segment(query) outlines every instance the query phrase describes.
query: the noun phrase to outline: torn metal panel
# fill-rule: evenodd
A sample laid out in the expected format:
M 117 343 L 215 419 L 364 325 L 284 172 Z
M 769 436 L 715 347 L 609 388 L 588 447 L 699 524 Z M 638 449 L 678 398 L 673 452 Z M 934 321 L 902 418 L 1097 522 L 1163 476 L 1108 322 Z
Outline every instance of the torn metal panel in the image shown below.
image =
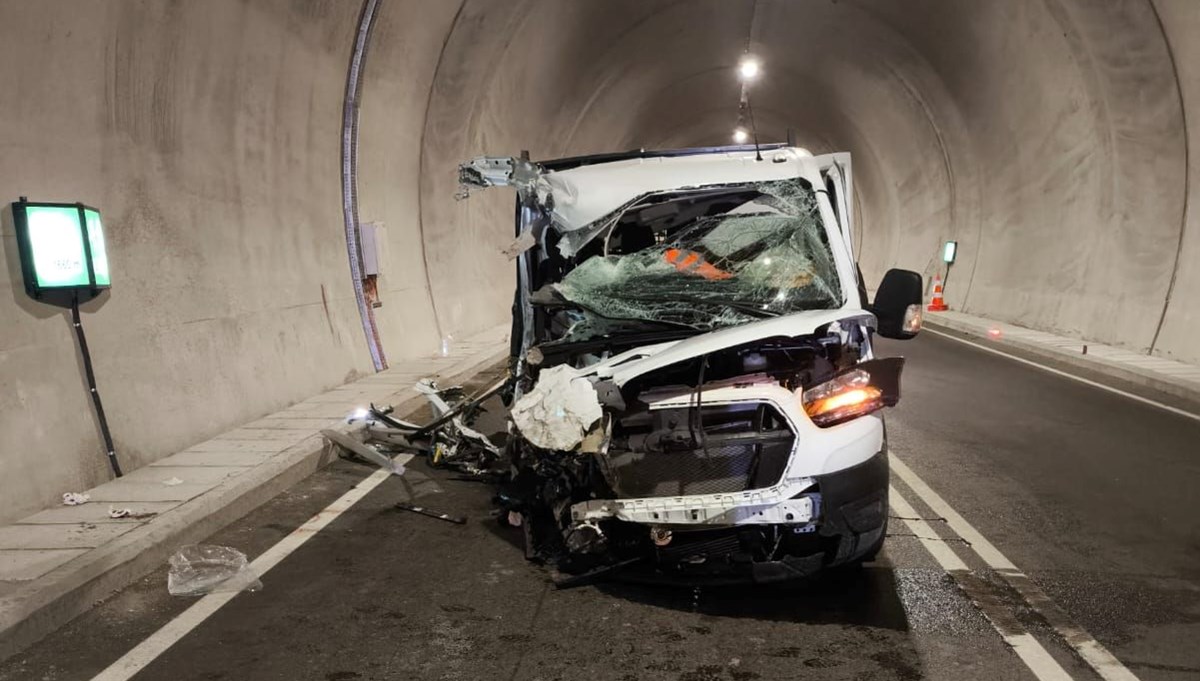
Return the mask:
M 768 153 L 764 161 L 756 161 L 754 151 L 738 151 L 669 158 L 641 158 L 585 166 L 544 174 L 544 183 L 549 194 L 554 197 L 553 216 L 556 227 L 565 232 L 582 229 L 641 196 L 658 192 L 725 184 L 778 181 L 805 177 L 814 183 L 819 177 L 817 170 L 820 157 L 808 157 L 793 149 L 780 149 Z
M 402 475 L 406 472 L 405 465 L 412 460 L 413 455 L 403 453 L 390 457 L 376 449 L 355 439 L 344 433 L 327 429 L 320 432 L 327 440 L 359 457 L 377 465 L 381 468 L 395 475 Z
M 543 170 L 539 166 L 524 158 L 512 157 L 495 157 L 481 156 L 459 165 L 460 198 L 466 198 L 471 188 L 485 188 L 501 186 L 510 186 L 515 188 L 522 197 L 536 195 Z
M 804 479 L 788 486 L 787 490 L 769 490 L 746 497 L 740 496 L 707 495 L 692 497 L 670 497 L 630 499 L 591 500 L 572 505 L 571 517 L 579 521 L 612 518 L 633 522 L 667 525 L 693 525 L 770 524 L 804 525 L 816 519 L 819 503 L 819 493 L 796 498 L 784 496 L 790 492 L 800 493 L 812 486 L 812 479 Z

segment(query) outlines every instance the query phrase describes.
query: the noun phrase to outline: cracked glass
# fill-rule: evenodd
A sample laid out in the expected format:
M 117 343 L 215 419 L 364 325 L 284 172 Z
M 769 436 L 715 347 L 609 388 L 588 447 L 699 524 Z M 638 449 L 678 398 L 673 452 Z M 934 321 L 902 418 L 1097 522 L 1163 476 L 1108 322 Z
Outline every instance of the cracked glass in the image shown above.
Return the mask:
M 622 215 L 605 219 L 604 230 L 589 229 L 603 240 L 603 251 L 585 260 L 554 286 L 559 295 L 583 309 L 582 317 L 566 335 L 572 340 L 594 336 L 597 330 L 611 326 L 598 320 L 641 320 L 708 331 L 798 311 L 840 307 L 843 297 L 834 260 L 812 188 L 799 179 L 685 191 L 629 207 Z M 631 252 L 619 252 L 630 243 L 645 245 Z

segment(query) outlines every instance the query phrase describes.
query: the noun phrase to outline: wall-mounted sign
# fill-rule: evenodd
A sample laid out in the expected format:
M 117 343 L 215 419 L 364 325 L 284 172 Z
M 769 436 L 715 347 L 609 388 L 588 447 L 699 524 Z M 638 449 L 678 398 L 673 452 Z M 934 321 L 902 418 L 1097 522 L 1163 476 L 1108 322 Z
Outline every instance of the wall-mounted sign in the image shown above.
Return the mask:
M 95 209 L 79 204 L 42 203 L 30 202 L 23 199 L 11 204 L 25 286 L 28 294 L 35 298 L 42 298 L 45 293 L 55 291 L 88 291 L 94 293 L 111 285 L 111 280 L 100 213 Z
M 948 264 L 952 264 L 955 260 L 957 247 L 957 241 L 947 241 L 944 246 L 943 257 L 943 261 Z

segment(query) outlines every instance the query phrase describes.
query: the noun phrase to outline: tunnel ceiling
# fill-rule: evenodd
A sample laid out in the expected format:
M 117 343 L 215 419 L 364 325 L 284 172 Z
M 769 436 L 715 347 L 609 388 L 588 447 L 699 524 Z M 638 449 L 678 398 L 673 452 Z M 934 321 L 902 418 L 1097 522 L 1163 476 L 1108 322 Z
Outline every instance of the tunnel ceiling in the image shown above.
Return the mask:
M 443 52 L 432 91 L 423 146 L 422 221 L 432 261 L 470 261 L 471 267 L 431 275 L 433 298 L 446 329 L 470 327 L 473 320 L 506 316 L 508 292 L 470 296 L 510 272 L 497 253 L 511 238 L 511 199 L 491 196 L 454 203 L 452 164 L 471 155 L 529 150 L 537 157 L 649 147 L 727 144 L 737 115 L 736 61 L 747 48 L 763 60 L 764 74 L 751 93 L 761 140 L 780 141 L 791 127 L 799 143 L 815 152 L 849 150 L 854 154 L 862 264 L 870 286 L 891 266 L 933 273 L 939 244 L 948 238 L 960 241 L 960 257 L 947 290 L 952 307 L 1031 326 L 1148 350 L 1159 334 L 1184 219 L 1187 173 L 1183 110 L 1174 64 L 1154 6 L 1145 0 L 1108 3 L 1049 0 L 967 3 L 925 0 L 900 3 L 872 0 L 759 2 L 464 3 Z M 1154 348 L 1163 354 L 1197 359 L 1178 339 Z M 463 244 L 478 244 L 467 256 Z

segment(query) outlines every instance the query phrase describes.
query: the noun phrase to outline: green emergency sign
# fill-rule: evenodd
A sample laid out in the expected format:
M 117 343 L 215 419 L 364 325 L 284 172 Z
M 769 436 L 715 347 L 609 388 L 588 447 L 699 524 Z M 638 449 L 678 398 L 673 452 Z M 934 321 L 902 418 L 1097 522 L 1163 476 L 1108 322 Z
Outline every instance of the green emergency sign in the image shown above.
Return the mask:
M 944 245 L 943 256 L 943 261 L 948 264 L 953 264 L 956 257 L 957 245 L 957 241 L 946 241 Z
M 89 291 L 94 293 L 111 285 L 111 279 L 100 212 L 81 204 L 35 203 L 23 199 L 11 204 L 26 292 L 34 298 L 42 298 L 45 293 L 55 291 Z

